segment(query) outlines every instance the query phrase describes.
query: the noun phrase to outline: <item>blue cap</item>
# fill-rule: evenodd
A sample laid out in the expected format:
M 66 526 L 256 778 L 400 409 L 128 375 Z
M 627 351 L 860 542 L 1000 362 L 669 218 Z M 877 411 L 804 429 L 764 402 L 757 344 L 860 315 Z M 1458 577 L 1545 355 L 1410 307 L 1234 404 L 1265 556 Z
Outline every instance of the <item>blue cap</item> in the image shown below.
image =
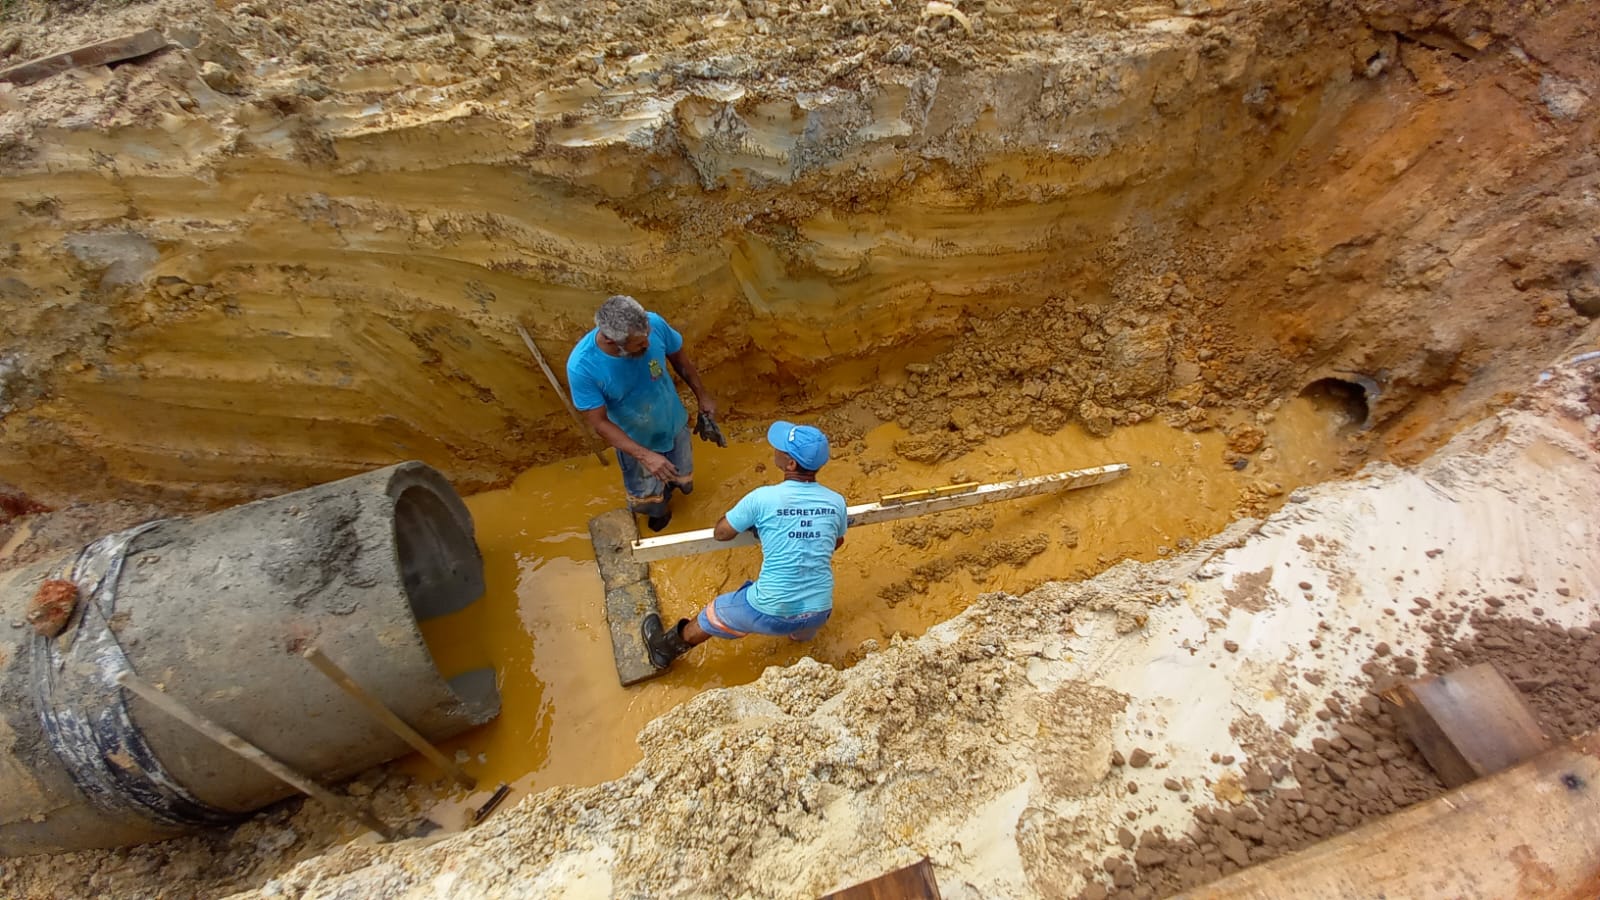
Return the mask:
M 813 426 L 799 425 L 785 421 L 777 421 L 769 429 L 767 435 L 768 442 L 773 448 L 790 456 L 802 468 L 813 471 L 820 469 L 830 458 L 829 442 L 823 432 Z

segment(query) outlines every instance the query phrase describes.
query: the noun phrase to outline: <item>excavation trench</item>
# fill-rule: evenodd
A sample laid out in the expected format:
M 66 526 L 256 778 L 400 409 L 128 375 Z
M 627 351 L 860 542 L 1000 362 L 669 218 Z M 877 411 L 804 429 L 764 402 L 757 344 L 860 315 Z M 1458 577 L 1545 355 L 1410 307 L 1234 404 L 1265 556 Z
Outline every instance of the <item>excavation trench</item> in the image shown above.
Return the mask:
M 1531 22 L 1469 3 L 1460 14 L 1356 15 L 1320 4 L 1240 10 L 1226 21 L 1138 5 L 1077 23 L 1022 3 L 971 33 L 886 7 L 872 27 L 915 46 L 862 49 L 831 15 L 788 17 L 786 26 L 860 69 L 790 59 L 749 22 L 707 26 L 739 48 L 623 50 L 584 6 L 562 27 L 463 8 L 425 53 L 404 39 L 351 69 L 322 49 L 322 10 L 278 9 L 309 41 L 291 62 L 254 8 L 194 18 L 192 47 L 78 77 L 59 98 L 47 83 L 6 93 L 0 226 L 0 566 L 121 526 L 138 511 L 202 512 L 419 458 L 467 495 L 486 574 L 483 601 L 422 625 L 444 677 L 494 666 L 505 713 L 447 746 L 483 781 L 526 793 L 615 779 L 641 757 L 635 733 L 661 713 L 789 663 L 831 685 L 804 657 L 850 672 L 871 668 L 988 593 L 1091 577 L 1121 561 L 1174 558 L 1241 517 L 1268 515 L 1299 489 L 1379 458 L 1413 463 L 1526 384 L 1556 355 L 1592 336 L 1597 131 L 1586 89 L 1595 67 L 1568 35 L 1591 28 L 1578 5 Z M 1122 461 L 1132 474 L 1111 486 L 861 530 L 838 557 L 838 612 L 820 639 L 804 647 L 759 639 L 706 646 L 659 680 L 628 692 L 616 686 L 585 525 L 623 500 L 616 470 L 597 463 L 515 333 L 522 324 L 557 368 L 605 295 L 631 293 L 677 326 L 726 413 L 730 448 L 697 447 L 697 492 L 679 502 L 674 528 L 708 527 L 743 491 L 773 478 L 759 434 L 777 416 L 819 423 L 837 447 L 823 480 L 853 500 L 954 481 L 990 481 Z M 758 556 L 744 550 L 654 565 L 664 614 L 677 617 L 754 573 Z M 580 42 L 579 64 L 557 66 L 502 38 L 525 26 L 540 39 Z M 196 893 L 258 885 L 292 859 L 264 860 L 197 884 Z M 413 802 L 449 826 L 480 799 L 429 786 Z M 339 827 L 300 820 L 305 847 L 331 842 Z M 78 857 L 69 872 L 111 872 L 107 857 Z M 700 11 L 671 4 L 669 20 L 700 21 Z M 211 848 L 194 843 L 171 852 L 211 861 Z M 360 16 L 327 33 L 367 34 Z M 628 890 L 665 891 L 644 874 Z
M 619 478 L 590 455 L 529 469 L 509 488 L 468 498 L 484 554 L 487 590 L 484 602 L 423 627 L 445 674 L 493 665 L 500 674 L 504 713 L 495 723 L 451 743 L 486 789 L 451 803 L 471 808 L 503 781 L 524 793 L 564 784 L 594 784 L 620 775 L 640 758 L 634 736 L 645 723 L 705 689 L 751 682 L 770 666 L 787 665 L 807 656 L 843 669 L 897 636 L 915 638 L 987 591 L 1023 592 L 1047 580 L 1086 578 L 1123 559 L 1151 560 L 1187 549 L 1242 514 L 1266 515 L 1297 487 L 1334 476 L 1359 460 L 1361 447 L 1347 436 L 1362 418 L 1310 399 L 1293 397 L 1258 415 L 1236 415 L 1251 424 L 1235 429 L 1248 453 L 1232 451 L 1222 430 L 1193 432 L 1154 422 L 1123 428 L 1102 439 L 1071 428 L 1049 436 L 1026 430 L 990 440 L 971 453 L 938 463 L 912 462 L 895 453 L 910 437 L 897 424 L 879 425 L 842 442 L 822 479 L 856 503 L 908 488 L 969 481 L 991 482 L 1116 462 L 1132 465 L 1130 475 L 1108 486 L 863 528 L 853 531 L 835 563 L 837 613 L 821 637 L 804 645 L 760 637 L 705 646 L 659 680 L 629 689 L 619 688 L 602 611 L 603 593 L 587 528 L 589 518 L 624 503 Z M 750 488 L 772 480 L 771 453 L 754 429 L 745 429 L 727 450 L 702 446 L 696 454 L 696 492 L 678 501 L 670 532 L 709 526 Z M 651 564 L 664 616 L 690 616 L 712 596 L 735 588 L 760 568 L 759 549 L 741 549 Z M 435 820 L 459 823 L 459 813 L 440 811 Z

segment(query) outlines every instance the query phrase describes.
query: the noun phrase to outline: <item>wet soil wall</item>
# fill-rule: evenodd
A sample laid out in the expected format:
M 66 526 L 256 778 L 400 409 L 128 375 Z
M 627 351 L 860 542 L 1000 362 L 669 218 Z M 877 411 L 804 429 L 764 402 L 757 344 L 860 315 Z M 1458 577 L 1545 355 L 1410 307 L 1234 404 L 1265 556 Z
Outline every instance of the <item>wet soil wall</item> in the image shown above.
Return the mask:
M 236 12 L 198 21 L 194 47 L 115 69 L 74 115 L 49 101 L 48 84 L 11 92 L 29 112 L 8 114 L 0 225 L 0 477 L 36 501 L 127 496 L 194 505 L 259 496 L 413 457 L 433 463 L 464 489 L 502 483 L 527 465 L 580 451 L 579 439 L 514 334 L 521 320 L 558 365 L 603 295 L 628 291 L 678 325 L 732 417 L 815 411 L 852 397 L 914 429 L 944 430 L 917 399 L 961 391 L 1033 391 L 1055 414 L 1006 426 L 1109 428 L 1168 413 L 1203 426 L 1207 408 L 1259 403 L 1331 373 L 1366 372 L 1385 388 L 1375 419 L 1401 452 L 1432 446 L 1456 412 L 1520 379 L 1584 325 L 1595 278 L 1595 114 L 1583 87 L 1596 73 L 1581 5 L 1553 5 L 1537 15 L 1496 5 L 1251 5 L 1226 17 L 1123 9 L 1067 27 L 1022 4 L 1020 30 L 970 35 L 969 65 L 867 61 L 848 71 L 773 63 L 781 77 L 694 77 L 648 56 L 513 77 L 515 54 L 470 74 L 399 61 L 308 85 L 294 68 L 236 64 L 269 53 L 255 16 Z M 1006 311 L 1044 309 L 1070 343 L 1022 360 L 1005 339 L 968 356 L 959 372 L 925 372 L 930 359 Z M 943 25 L 929 40 L 960 43 Z

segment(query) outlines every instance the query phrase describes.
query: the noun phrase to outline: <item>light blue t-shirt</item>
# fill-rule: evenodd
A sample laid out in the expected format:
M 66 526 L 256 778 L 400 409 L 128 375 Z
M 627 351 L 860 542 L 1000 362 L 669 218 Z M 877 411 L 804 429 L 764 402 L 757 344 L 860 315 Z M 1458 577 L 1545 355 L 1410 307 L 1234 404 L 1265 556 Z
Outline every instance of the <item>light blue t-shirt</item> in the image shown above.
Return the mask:
M 763 561 L 760 573 L 746 596 L 751 605 L 761 612 L 783 618 L 832 609 L 834 579 L 831 562 L 837 540 L 845 534 L 847 518 L 846 502 L 840 494 L 816 483 L 785 480 L 779 484 L 760 487 L 745 495 L 725 516 L 736 532 L 755 528 L 762 544 Z
M 678 395 L 666 355 L 680 351 L 684 340 L 660 315 L 647 313 L 650 330 L 649 349 L 638 358 L 613 357 L 597 345 L 597 329 L 592 329 L 577 344 L 567 361 L 567 372 L 573 403 L 579 411 L 605 407 L 608 418 L 636 442 L 653 451 L 664 453 L 672 450 L 677 436 L 687 423 L 687 411 Z

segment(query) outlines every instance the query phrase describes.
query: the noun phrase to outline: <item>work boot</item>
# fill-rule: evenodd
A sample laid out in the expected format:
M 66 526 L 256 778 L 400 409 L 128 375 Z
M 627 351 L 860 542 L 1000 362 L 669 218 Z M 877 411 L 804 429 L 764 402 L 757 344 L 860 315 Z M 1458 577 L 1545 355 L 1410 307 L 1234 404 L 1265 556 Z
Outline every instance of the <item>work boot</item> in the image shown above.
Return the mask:
M 670 510 L 660 515 L 656 515 L 648 516 L 646 524 L 653 532 L 659 532 L 669 525 L 671 520 L 671 514 Z
M 664 627 L 659 615 L 651 613 L 644 618 L 641 624 L 641 631 L 651 664 L 658 669 L 667 668 L 673 660 L 690 650 L 692 646 L 682 636 L 682 630 L 689 620 L 682 619 L 670 629 Z

